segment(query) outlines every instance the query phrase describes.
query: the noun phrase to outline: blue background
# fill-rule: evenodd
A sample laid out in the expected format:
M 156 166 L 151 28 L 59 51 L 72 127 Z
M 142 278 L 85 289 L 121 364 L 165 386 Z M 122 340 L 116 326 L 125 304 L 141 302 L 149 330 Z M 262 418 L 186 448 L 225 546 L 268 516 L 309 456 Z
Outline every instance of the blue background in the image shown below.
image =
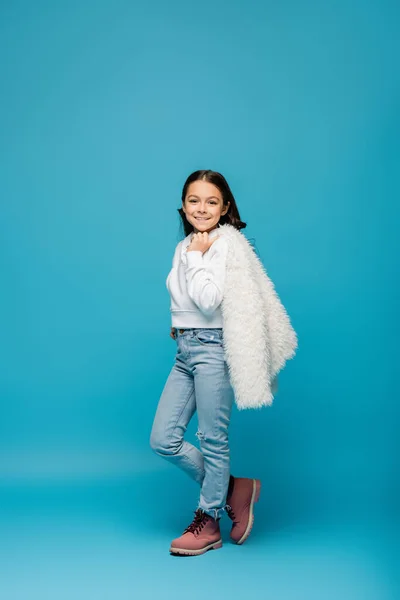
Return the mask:
M 5 598 L 176 598 L 176 588 L 203 599 L 207 583 L 220 598 L 264 588 L 264 598 L 397 598 L 395 575 L 400 494 L 399 475 L 398 291 L 399 105 L 399 4 L 389 1 L 217 2 L 37 1 L 0 2 L 1 97 L 0 184 L 1 201 L 0 392 L 1 595 Z M 197 486 L 151 452 L 148 438 L 157 402 L 174 359 L 174 343 L 169 337 L 169 299 L 165 284 L 179 232 L 180 193 L 187 175 L 200 167 L 222 171 L 233 189 L 241 215 L 299 335 L 299 352 L 280 377 L 280 390 L 273 407 L 259 412 L 234 412 L 231 427 L 232 465 L 234 475 L 260 476 L 264 484 L 253 535 L 243 549 L 226 543 L 222 551 L 184 562 L 168 556 L 169 543 L 191 520 L 198 493 Z M 249 578 L 233 579 L 242 566 Z

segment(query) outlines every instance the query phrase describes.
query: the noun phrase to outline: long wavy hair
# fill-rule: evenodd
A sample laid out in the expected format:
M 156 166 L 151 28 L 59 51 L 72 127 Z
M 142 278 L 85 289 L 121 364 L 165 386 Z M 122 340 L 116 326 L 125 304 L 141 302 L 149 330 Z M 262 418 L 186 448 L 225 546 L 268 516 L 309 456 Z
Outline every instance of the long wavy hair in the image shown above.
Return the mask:
M 198 170 L 189 175 L 183 187 L 182 194 L 182 206 L 184 203 L 190 183 L 199 180 L 208 182 L 216 186 L 221 193 L 223 201 L 223 205 L 226 206 L 230 203 L 227 213 L 220 218 L 219 224 L 222 225 L 227 223 L 239 230 L 244 229 L 247 225 L 241 219 L 235 199 L 231 190 L 224 176 L 218 172 L 210 170 Z M 185 237 L 194 231 L 194 227 L 188 221 L 182 207 L 178 209 L 181 218 L 184 231 Z

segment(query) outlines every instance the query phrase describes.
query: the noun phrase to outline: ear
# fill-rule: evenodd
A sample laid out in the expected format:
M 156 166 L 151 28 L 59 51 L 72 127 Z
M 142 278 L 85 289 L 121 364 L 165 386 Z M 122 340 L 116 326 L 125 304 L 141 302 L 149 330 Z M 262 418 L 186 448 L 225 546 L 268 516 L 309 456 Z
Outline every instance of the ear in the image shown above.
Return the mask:
M 230 202 L 228 202 L 228 203 L 221 212 L 221 216 L 224 216 L 228 211 L 230 206 Z

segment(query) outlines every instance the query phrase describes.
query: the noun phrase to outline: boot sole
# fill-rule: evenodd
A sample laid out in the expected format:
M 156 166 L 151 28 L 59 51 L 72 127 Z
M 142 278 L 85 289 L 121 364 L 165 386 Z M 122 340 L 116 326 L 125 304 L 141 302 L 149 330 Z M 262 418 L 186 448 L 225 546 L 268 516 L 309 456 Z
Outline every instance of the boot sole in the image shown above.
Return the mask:
M 247 526 L 245 531 L 241 538 L 235 543 L 240 546 L 249 536 L 251 532 L 254 522 L 254 517 L 253 508 L 254 504 L 258 502 L 260 494 L 261 488 L 261 481 L 259 480 L 253 479 L 253 489 L 252 496 L 250 504 L 249 518 Z
M 170 547 L 170 554 L 174 555 L 189 556 L 195 556 L 200 555 L 210 550 L 222 548 L 222 539 L 198 550 L 195 550 Z

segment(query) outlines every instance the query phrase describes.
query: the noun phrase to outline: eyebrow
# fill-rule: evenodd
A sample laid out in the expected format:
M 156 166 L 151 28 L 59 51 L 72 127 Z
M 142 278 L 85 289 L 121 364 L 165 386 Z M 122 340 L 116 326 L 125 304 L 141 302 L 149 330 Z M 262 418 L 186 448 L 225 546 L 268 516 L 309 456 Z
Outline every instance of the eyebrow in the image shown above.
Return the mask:
M 221 199 L 215 196 L 210 196 L 212 197 L 208 197 L 207 200 L 211 199 L 215 199 L 217 200 Z M 191 194 L 187 197 L 191 197 L 198 198 L 199 200 L 199 196 L 192 194 Z

